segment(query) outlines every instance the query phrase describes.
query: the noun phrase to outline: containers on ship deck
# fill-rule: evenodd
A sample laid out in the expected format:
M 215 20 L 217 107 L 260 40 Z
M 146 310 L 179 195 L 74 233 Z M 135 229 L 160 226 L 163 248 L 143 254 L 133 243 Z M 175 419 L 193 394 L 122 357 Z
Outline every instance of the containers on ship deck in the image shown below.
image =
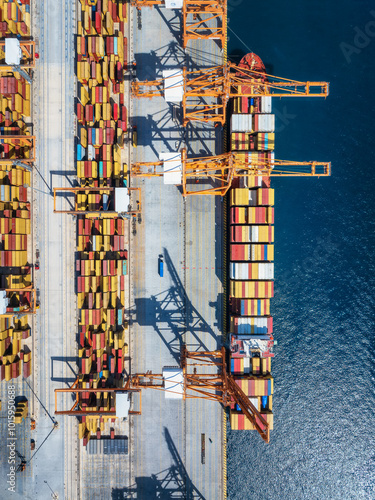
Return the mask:
M 275 156 L 274 151 L 248 151 L 246 152 L 241 152 L 236 154 L 240 160 L 246 164 L 246 165 L 259 166 L 259 167 L 271 165 L 271 167 L 275 160 Z
M 272 316 L 265 317 L 259 316 L 254 317 L 250 317 L 230 316 L 230 333 L 233 333 L 239 335 L 265 334 L 269 334 L 273 332 L 273 320 Z
M 232 313 L 242 316 L 266 316 L 270 315 L 270 299 L 239 299 L 231 298 L 230 301 L 230 308 Z
M 230 424 L 232 430 L 255 430 L 254 425 L 247 418 L 242 412 L 236 411 L 231 410 L 230 415 Z M 268 422 L 270 430 L 273 430 L 273 413 L 262 413 L 261 414 L 264 419 Z M 258 419 L 258 417 L 255 418 Z
M 230 279 L 239 280 L 274 280 L 274 263 L 256 262 L 230 262 Z
M 270 96 L 261 96 L 260 101 L 260 112 L 263 113 L 271 113 L 272 109 L 272 97 Z
M 274 245 L 263 244 L 230 244 L 230 261 L 274 261 Z
M 232 206 L 230 209 L 230 224 L 274 224 L 274 207 L 244 207 Z
M 270 188 L 249 189 L 245 188 L 235 188 L 230 191 L 230 206 L 252 206 L 267 205 L 271 206 L 274 205 L 274 189 Z
M 243 133 L 266 132 L 274 132 L 275 128 L 275 115 L 268 113 L 259 113 L 255 114 L 232 114 L 231 119 L 231 133 Z
M 271 375 L 267 375 L 259 377 L 249 375 L 241 378 L 235 378 L 236 383 L 248 397 L 261 396 L 269 396 L 273 395 L 273 378 Z
M 255 135 L 255 145 L 256 149 L 261 150 L 273 150 L 275 146 L 275 134 L 273 133 L 261 133 L 261 132 Z
M 232 374 L 237 375 L 260 375 L 261 373 L 264 375 L 269 374 L 271 370 L 271 358 L 247 357 L 231 357 L 230 364 L 230 370 Z M 262 367 L 266 367 L 265 369 Z
M 230 242 L 233 243 L 270 243 L 274 241 L 274 227 L 266 225 L 262 226 L 249 225 L 249 226 L 232 225 L 230 228 Z
M 229 293 L 230 297 L 242 299 L 249 298 L 249 299 L 256 298 L 270 298 L 274 296 L 274 285 L 273 281 L 244 281 L 230 280 Z

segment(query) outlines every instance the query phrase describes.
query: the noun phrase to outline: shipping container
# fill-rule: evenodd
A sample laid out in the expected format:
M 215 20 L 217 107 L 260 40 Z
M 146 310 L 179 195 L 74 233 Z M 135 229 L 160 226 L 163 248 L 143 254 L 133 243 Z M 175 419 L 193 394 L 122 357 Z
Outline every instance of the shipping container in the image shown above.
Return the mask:
M 230 280 L 230 288 L 229 293 L 230 297 L 237 298 L 272 298 L 274 294 L 274 285 L 273 281 L 242 281 Z
M 230 279 L 241 280 L 274 280 L 274 263 L 256 262 L 230 262 L 229 268 L 230 270 Z
M 230 315 L 230 333 L 241 335 L 249 335 L 261 333 L 262 334 L 273 334 L 273 319 L 271 316 L 257 317 L 243 317 Z
M 230 228 L 230 243 L 247 243 L 251 242 L 256 243 L 270 243 L 274 241 L 274 226 L 267 226 L 269 225 L 260 226 L 250 225 L 246 226 L 236 225 L 232 225 Z

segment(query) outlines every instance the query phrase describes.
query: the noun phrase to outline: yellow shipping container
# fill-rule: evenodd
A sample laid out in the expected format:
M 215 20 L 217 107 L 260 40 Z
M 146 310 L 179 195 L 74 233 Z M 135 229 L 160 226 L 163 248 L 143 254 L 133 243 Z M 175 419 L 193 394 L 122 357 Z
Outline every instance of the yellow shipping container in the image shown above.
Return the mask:
M 112 13 L 109 12 L 103 11 L 106 12 L 105 17 L 105 21 L 104 26 L 105 24 L 105 28 L 110 36 L 112 36 L 114 33 L 114 25 L 112 17 Z
M 98 36 L 97 38 L 96 36 L 96 55 L 100 57 L 104 57 L 105 53 L 105 46 L 104 39 L 102 36 Z
M 79 439 L 83 439 L 86 429 L 86 424 L 87 423 L 81 422 L 79 424 Z
M 102 84 L 103 80 L 102 79 L 101 65 L 98 63 L 96 63 L 96 81 L 100 84 Z
M 230 205 L 233 206 L 245 205 L 245 206 L 249 204 L 249 189 L 245 188 L 235 188 L 230 191 Z
M 79 178 L 83 178 L 84 176 L 84 161 L 77 161 L 77 177 Z M 80 196 L 82 195 L 77 195 Z
M 85 148 L 87 148 L 87 130 L 83 127 L 82 126 L 80 131 L 81 133 L 81 145 Z
M 252 373 L 255 374 L 259 373 L 260 371 L 260 358 L 257 358 L 253 357 L 252 359 L 251 357 L 252 363 Z
M 118 35 L 118 56 L 121 63 L 125 62 L 124 61 L 124 37 L 122 32 L 119 32 Z M 120 87 L 120 91 L 121 93 L 121 89 Z M 121 10 L 121 9 L 122 8 L 118 9 Z
M 110 103 L 104 103 L 103 106 L 103 119 L 107 121 L 111 119 L 111 107 Z
M 116 276 L 111 276 L 111 290 L 114 291 L 112 290 L 117 290 L 118 286 L 118 277 Z
M 98 103 L 96 103 L 95 106 L 95 121 L 98 122 L 101 120 L 102 116 L 102 105 Z M 105 117 L 103 117 L 104 119 L 105 121 Z
M 84 311 L 82 309 L 85 299 L 85 293 L 81 292 L 78 292 L 77 295 L 77 304 L 79 309 L 81 309 L 81 323 L 84 324 L 84 316 L 82 316 L 82 314 Z
M 90 98 L 89 93 L 85 87 L 83 86 L 81 86 L 81 93 L 80 91 L 81 97 L 81 104 L 84 106 L 90 102 Z
M 11 380 L 12 376 L 11 373 L 11 364 L 6 364 L 5 367 L 5 380 L 7 381 Z
M 31 116 L 31 110 L 30 99 L 24 99 L 23 102 L 23 115 L 28 117 Z

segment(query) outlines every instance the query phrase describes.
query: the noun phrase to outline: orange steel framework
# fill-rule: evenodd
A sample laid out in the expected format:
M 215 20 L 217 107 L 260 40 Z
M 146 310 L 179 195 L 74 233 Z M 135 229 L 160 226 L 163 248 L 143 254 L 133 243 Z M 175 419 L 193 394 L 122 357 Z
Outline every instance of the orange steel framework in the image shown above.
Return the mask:
M 223 346 L 221 350 L 213 351 L 203 351 L 189 352 L 184 345 L 181 354 L 181 366 L 183 370 L 184 378 L 184 397 L 197 398 L 201 398 L 219 402 L 226 407 L 233 403 L 238 404 L 244 414 L 253 425 L 265 442 L 269 443 L 270 437 L 270 432 L 268 423 L 237 384 L 231 374 L 227 372 L 226 357 L 226 350 Z M 207 369 L 217 367 L 217 373 L 207 373 Z M 203 373 L 198 373 L 201 369 Z M 189 391 L 194 394 L 188 394 Z M 193 368 L 192 373 L 189 371 Z
M 6 293 L 20 293 L 18 294 L 27 293 L 31 293 L 31 298 L 30 302 L 31 302 L 29 307 L 20 311 L 8 312 L 0 315 L 2 317 L 11 317 L 23 315 L 28 314 L 35 314 L 37 309 L 36 304 L 36 290 L 32 285 L 22 288 L 5 289 Z
M 227 62 L 225 65 L 191 71 L 187 71 L 186 67 L 183 68 L 183 125 L 185 126 L 192 120 L 198 121 L 220 123 L 224 125 L 226 121 L 226 107 L 230 98 L 237 97 L 255 97 L 259 96 L 288 97 L 327 97 L 329 93 L 329 82 L 303 82 L 281 78 L 256 71 L 242 68 L 231 62 Z M 152 81 L 132 82 L 132 95 L 137 98 L 143 97 L 150 98 L 156 96 L 163 96 L 165 78 Z
M 140 410 L 130 410 L 129 415 L 140 415 L 142 410 L 142 395 L 140 389 L 128 388 L 128 389 L 116 387 L 84 388 L 78 387 L 79 383 L 78 377 L 70 388 L 65 388 L 55 389 L 55 415 L 93 416 L 115 416 L 116 408 L 114 407 L 109 410 L 95 410 L 85 409 L 81 406 L 79 398 L 81 393 L 93 393 L 97 394 L 106 393 L 117 393 L 132 392 L 140 394 Z M 57 397 L 58 393 L 71 393 L 75 395 L 75 402 L 70 410 L 57 410 Z
M 269 442 L 270 436 L 269 426 L 267 422 L 227 371 L 226 356 L 226 350 L 223 346 L 221 350 L 189 352 L 185 346 L 181 352 L 181 367 L 183 371 L 183 399 L 203 399 L 220 402 L 225 408 L 233 403 L 238 404 L 244 414 L 253 425 L 264 441 Z M 109 411 L 91 410 L 80 409 L 79 394 L 85 392 L 101 393 L 106 392 L 139 392 L 143 389 L 151 388 L 165 391 L 162 374 L 152 374 L 152 371 L 147 373 L 130 376 L 123 388 L 94 388 L 88 389 L 78 388 L 78 378 L 70 388 L 55 389 L 55 414 L 80 416 L 89 415 L 115 415 L 115 407 Z M 57 393 L 73 393 L 77 396 L 73 406 L 70 410 L 57 410 Z M 128 412 L 132 414 L 141 414 L 141 410 L 137 412 Z M 213 373 L 206 373 L 211 369 Z
M 78 187 L 74 188 L 62 187 L 53 188 L 54 202 L 54 213 L 66 213 L 74 215 L 90 215 L 99 217 L 104 214 L 116 217 L 118 216 L 118 212 L 106 210 L 78 210 L 77 193 L 93 194 L 98 193 L 108 194 L 115 191 L 116 187 L 91 187 L 87 186 L 85 187 Z M 57 192 L 74 193 L 76 194 L 75 199 L 75 210 L 56 210 L 56 200 Z M 141 212 L 141 202 L 139 198 L 138 206 L 138 210 L 133 210 L 127 213 L 135 217 Z M 141 194 L 141 188 L 128 188 L 129 191 L 137 191 Z
M 182 24 L 183 32 L 183 47 L 186 48 L 189 40 L 203 40 L 212 39 L 219 40 L 222 49 L 225 45 L 227 26 L 227 0 L 184 0 L 182 12 L 183 14 Z M 139 9 L 145 6 L 151 7 L 165 4 L 164 0 L 132 0 L 131 3 Z
M 304 176 L 312 177 L 331 176 L 331 162 L 300 162 L 284 160 L 258 161 L 256 166 L 245 162 L 244 155 L 236 154 L 231 152 L 217 156 L 188 159 L 186 149 L 181 149 L 182 175 L 182 186 L 183 196 L 194 195 L 217 195 L 224 196 L 230 188 L 234 178 L 250 176 L 287 176 L 291 177 Z M 154 162 L 136 163 L 131 166 L 131 177 L 146 177 L 163 176 L 163 172 L 158 171 L 158 167 L 162 167 L 165 161 Z M 199 190 L 196 183 L 208 179 L 213 182 L 213 186 Z
M 35 136 L 27 135 L 0 135 L 0 144 L 6 143 L 10 143 L 16 146 L 27 146 L 30 148 L 31 156 L 28 158 L 17 157 L 13 159 L 0 159 L 0 164 L 9 164 L 13 163 L 13 160 L 19 160 L 25 163 L 33 163 L 35 160 L 34 154 L 35 140 Z
M 22 54 L 21 59 L 19 67 L 24 70 L 29 70 L 35 67 L 35 41 L 28 41 L 22 40 L 24 41 L 20 41 L 20 46 Z M 0 59 L 0 73 L 10 71 L 12 67 L 5 64 L 5 58 Z M 5 51 L 5 40 L 0 41 L 0 50 Z

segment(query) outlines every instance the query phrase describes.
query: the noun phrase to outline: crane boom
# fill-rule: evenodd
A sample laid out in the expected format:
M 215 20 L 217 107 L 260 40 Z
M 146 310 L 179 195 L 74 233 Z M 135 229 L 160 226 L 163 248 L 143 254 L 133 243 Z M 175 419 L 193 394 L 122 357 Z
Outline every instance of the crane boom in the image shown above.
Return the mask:
M 236 403 L 258 432 L 264 441 L 268 443 L 270 438 L 269 429 L 269 424 L 237 384 L 232 376 L 227 370 L 225 346 L 216 351 L 201 351 L 189 352 L 184 345 L 181 351 L 180 364 L 183 375 L 183 399 L 204 399 L 221 403 L 225 408 Z M 82 408 L 81 397 L 82 393 L 95 394 L 97 399 L 104 393 L 141 392 L 142 389 L 150 389 L 166 391 L 162 374 L 154 374 L 149 371 L 145 373 L 131 375 L 125 382 L 123 387 L 110 387 L 84 388 L 80 387 L 78 378 L 70 388 L 55 389 L 55 414 L 64 415 L 86 416 L 91 415 L 110 415 L 114 417 L 116 413 L 115 405 L 108 410 L 86 408 Z M 74 393 L 76 398 L 74 405 L 70 410 L 57 411 L 57 397 L 58 393 Z M 130 410 L 129 414 L 141 415 L 141 411 Z
M 192 158 L 188 159 L 186 149 L 182 149 L 181 154 L 183 196 L 191 195 L 208 194 L 224 196 L 229 189 L 234 178 L 250 176 L 275 176 L 282 177 L 287 176 L 291 177 L 304 176 L 312 177 L 331 176 L 331 162 L 299 162 L 287 160 L 257 160 L 255 165 L 246 161 L 246 154 L 240 154 L 231 152 L 216 156 Z M 138 163 L 133 164 L 131 168 L 131 176 L 136 177 L 154 177 L 163 175 L 162 168 L 165 162 L 161 161 Z M 195 182 L 207 179 L 213 183 L 213 187 L 198 190 Z
M 289 80 L 253 70 L 243 68 L 231 62 L 228 62 L 224 65 L 190 71 L 183 67 L 183 83 L 177 84 L 179 86 L 183 85 L 183 125 L 186 126 L 190 121 L 217 122 L 224 124 L 226 120 L 226 107 L 230 98 L 239 97 L 257 97 L 262 96 L 285 97 L 327 97 L 329 93 L 329 82 L 302 82 L 295 80 Z M 168 78 L 141 82 L 137 81 L 132 83 L 132 96 L 137 97 L 151 97 L 164 95 L 164 86 Z M 169 84 L 168 88 L 172 88 Z

